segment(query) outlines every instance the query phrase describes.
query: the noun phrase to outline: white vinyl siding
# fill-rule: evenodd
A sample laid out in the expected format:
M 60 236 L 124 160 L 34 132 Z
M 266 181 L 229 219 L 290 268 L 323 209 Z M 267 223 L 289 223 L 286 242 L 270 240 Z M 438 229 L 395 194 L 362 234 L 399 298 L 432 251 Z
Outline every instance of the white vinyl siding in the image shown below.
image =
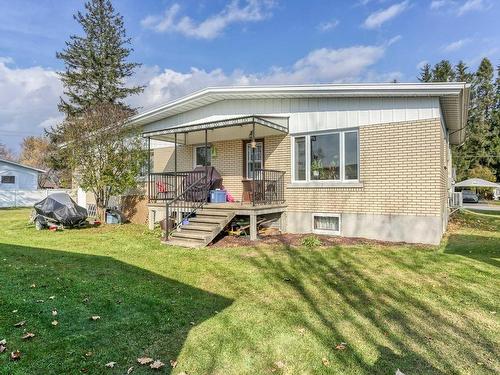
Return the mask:
M 289 116 L 289 130 L 290 134 L 340 129 L 348 127 L 359 127 L 367 125 L 440 118 L 439 98 L 435 97 L 417 97 L 413 98 L 387 97 L 374 97 L 372 98 L 315 98 L 279 99 L 275 98 L 263 99 L 229 99 L 209 104 L 205 106 L 187 111 L 149 124 L 144 127 L 144 131 L 151 131 L 173 127 L 191 123 L 219 120 L 236 116 L 255 115 L 268 116 Z

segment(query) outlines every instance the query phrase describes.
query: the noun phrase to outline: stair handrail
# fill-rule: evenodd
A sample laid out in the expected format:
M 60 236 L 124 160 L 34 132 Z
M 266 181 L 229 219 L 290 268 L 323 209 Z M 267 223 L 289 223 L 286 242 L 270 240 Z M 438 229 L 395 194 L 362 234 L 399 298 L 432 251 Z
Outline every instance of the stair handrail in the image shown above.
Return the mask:
M 165 210 L 165 235 L 164 240 L 168 241 L 171 233 L 179 227 L 185 219 L 190 217 L 195 214 L 197 210 L 204 206 L 208 200 L 208 193 L 209 187 L 207 174 L 203 173 L 203 175 L 194 182 L 192 183 L 171 200 L 166 201 Z M 198 201 L 190 201 L 190 203 L 195 203 L 194 207 L 191 207 L 187 215 L 183 216 L 170 228 L 170 210 L 175 203 L 182 202 L 188 203 L 185 199 L 189 193 L 202 193 L 202 199 Z M 176 210 L 182 214 L 177 216 L 179 217 L 183 214 L 182 207 L 180 207 Z M 201 192 L 198 190 L 194 190 L 201 184 L 202 188 Z

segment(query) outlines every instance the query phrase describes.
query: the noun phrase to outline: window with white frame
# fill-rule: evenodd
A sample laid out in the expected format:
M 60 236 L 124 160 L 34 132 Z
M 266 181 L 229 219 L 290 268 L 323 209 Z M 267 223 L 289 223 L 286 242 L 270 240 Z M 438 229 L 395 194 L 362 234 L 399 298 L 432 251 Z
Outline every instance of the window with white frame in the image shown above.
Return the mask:
M 206 166 L 204 165 L 210 166 L 211 164 L 211 145 L 208 145 L 205 153 L 205 148 L 204 144 L 199 146 L 194 147 L 194 167 L 201 166 Z M 206 159 L 206 165 L 205 162 L 205 157 Z
M 340 227 L 341 223 L 339 214 L 313 214 L 313 232 L 320 234 L 331 234 L 340 235 Z
M 359 177 L 359 142 L 357 129 L 324 133 L 311 134 L 294 137 L 293 146 L 293 177 L 294 181 L 301 182 L 330 181 L 336 182 L 347 181 L 358 181 Z

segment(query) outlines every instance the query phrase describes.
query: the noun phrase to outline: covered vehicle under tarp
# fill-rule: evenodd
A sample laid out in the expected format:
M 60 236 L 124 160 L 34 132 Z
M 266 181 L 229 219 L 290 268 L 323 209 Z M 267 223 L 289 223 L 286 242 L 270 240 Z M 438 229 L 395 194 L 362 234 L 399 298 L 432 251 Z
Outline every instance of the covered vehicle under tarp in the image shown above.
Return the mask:
M 186 188 L 194 184 L 195 184 L 186 196 L 186 200 L 198 202 L 208 198 L 209 190 L 220 189 L 222 186 L 222 177 L 218 171 L 212 166 L 199 166 L 194 169 L 193 172 L 198 172 L 186 176 L 183 183 Z M 200 178 L 205 172 L 205 168 L 207 169 L 208 189 L 205 185 L 204 180 L 197 182 Z
M 79 207 L 75 201 L 74 202 L 68 194 L 64 193 L 54 193 L 34 205 L 34 209 L 37 215 L 39 215 L 46 219 L 54 221 L 66 227 L 78 226 L 86 220 L 88 215 L 87 210 L 80 206 Z

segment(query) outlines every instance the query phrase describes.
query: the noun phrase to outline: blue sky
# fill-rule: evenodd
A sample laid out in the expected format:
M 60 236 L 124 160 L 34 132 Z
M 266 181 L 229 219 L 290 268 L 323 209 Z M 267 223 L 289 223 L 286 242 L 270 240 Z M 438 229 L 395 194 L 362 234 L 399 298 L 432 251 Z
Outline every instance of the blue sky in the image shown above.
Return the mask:
M 485 55 L 496 65 L 500 63 L 500 29 L 497 24 L 500 14 L 500 2 L 493 0 L 361 0 L 357 1 L 239 0 L 172 1 L 168 0 L 114 0 L 115 7 L 124 17 L 129 36 L 133 39 L 134 51 L 130 59 L 143 64 L 132 81 L 148 85 L 144 94 L 130 100 L 133 105 L 146 107 L 164 102 L 209 85 L 285 83 L 385 81 L 415 81 L 421 64 L 426 61 L 433 63 L 446 58 L 456 63 L 461 58 L 474 68 Z M 61 118 L 56 107 L 62 88 L 55 73 L 64 66 L 55 57 L 55 52 L 61 50 L 70 34 L 80 32 L 79 26 L 72 18 L 73 13 L 83 8 L 83 2 L 74 0 L 0 0 L 0 141 L 15 150 L 25 135 L 42 133 L 44 127 L 57 123 Z

